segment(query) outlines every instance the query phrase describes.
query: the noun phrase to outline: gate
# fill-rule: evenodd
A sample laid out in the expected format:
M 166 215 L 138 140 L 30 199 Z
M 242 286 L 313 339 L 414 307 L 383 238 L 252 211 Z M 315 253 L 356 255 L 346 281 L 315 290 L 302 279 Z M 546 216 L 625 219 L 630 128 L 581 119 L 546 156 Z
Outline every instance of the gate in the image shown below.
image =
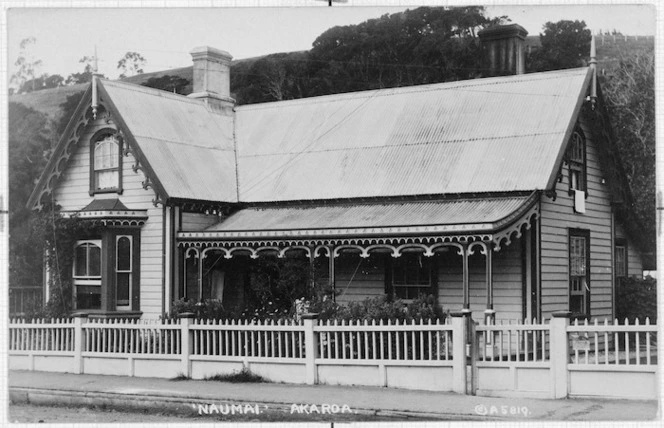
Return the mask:
M 470 365 L 471 369 L 471 394 L 491 396 L 525 396 L 549 399 L 552 386 L 551 372 L 552 366 L 549 353 L 550 347 L 550 324 L 525 321 L 493 324 L 472 324 L 470 328 L 472 332 Z

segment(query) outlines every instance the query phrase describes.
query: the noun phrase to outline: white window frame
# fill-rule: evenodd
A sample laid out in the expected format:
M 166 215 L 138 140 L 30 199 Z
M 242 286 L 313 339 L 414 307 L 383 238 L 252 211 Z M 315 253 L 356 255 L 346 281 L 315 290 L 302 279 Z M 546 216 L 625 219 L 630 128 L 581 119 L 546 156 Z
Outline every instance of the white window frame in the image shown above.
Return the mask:
M 102 280 L 101 273 L 101 268 L 103 263 L 101 251 L 102 249 L 102 240 L 78 240 L 74 246 L 74 261 L 72 265 L 72 275 L 74 287 L 74 303 L 76 307 L 78 300 L 78 286 L 86 286 L 99 287 L 99 293 L 102 294 L 101 285 Z M 76 253 L 77 248 L 82 245 L 87 245 L 85 244 L 93 245 L 99 248 L 100 252 L 100 257 L 99 276 L 84 275 L 86 276 L 76 275 L 77 260 Z M 88 263 L 86 267 L 86 274 L 89 266 L 89 251 L 86 254 L 86 263 Z
M 131 310 L 133 287 L 133 260 L 134 244 L 132 235 L 117 235 L 115 243 L 115 274 L 116 278 L 115 285 L 115 290 L 116 310 Z M 121 238 L 129 238 L 129 269 L 121 270 L 119 268 L 119 257 L 118 255 L 119 247 L 118 243 Z M 129 297 L 126 305 L 118 303 L 117 295 L 118 293 L 118 283 L 117 279 L 119 274 L 128 274 L 128 282 L 129 286 L 128 295 Z

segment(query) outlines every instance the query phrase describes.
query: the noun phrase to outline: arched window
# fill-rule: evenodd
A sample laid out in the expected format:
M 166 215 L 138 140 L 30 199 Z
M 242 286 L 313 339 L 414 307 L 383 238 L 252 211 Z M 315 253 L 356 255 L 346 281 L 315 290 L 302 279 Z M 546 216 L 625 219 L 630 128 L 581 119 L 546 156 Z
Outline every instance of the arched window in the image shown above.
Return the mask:
M 586 167 L 586 148 L 585 139 L 581 131 L 576 130 L 572 135 L 568 148 L 569 170 L 569 176 L 570 192 L 574 190 L 585 191 L 587 190 Z
M 85 241 L 78 241 L 75 247 L 74 256 L 73 272 L 75 300 L 76 309 L 101 309 L 101 240 L 87 240 Z
M 91 172 L 90 193 L 117 192 L 121 192 L 121 141 L 116 135 L 107 130 L 103 130 L 94 135 L 91 141 Z

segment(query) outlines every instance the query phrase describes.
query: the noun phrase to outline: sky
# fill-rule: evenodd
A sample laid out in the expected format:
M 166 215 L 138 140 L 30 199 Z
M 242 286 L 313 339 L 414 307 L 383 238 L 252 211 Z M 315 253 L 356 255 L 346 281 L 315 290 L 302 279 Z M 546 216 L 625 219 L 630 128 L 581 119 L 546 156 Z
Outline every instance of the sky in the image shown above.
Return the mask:
M 187 66 L 191 64 L 190 50 L 196 46 L 207 45 L 228 51 L 236 60 L 266 54 L 310 49 L 317 36 L 332 26 L 354 24 L 389 13 L 395 13 L 425 3 L 387 2 L 351 0 L 329 8 L 325 1 L 308 0 L 271 2 L 254 0 L 242 4 L 287 4 L 308 5 L 304 7 L 133 8 L 57 8 L 58 2 L 40 2 L 52 7 L 10 8 L 7 13 L 7 63 L 9 76 L 15 71 L 14 63 L 19 55 L 19 42 L 28 37 L 34 37 L 36 41 L 30 54 L 42 61 L 41 73 L 66 75 L 82 71 L 83 65 L 78 62 L 84 56 L 93 56 L 96 45 L 100 72 L 110 78 L 118 78 L 117 62 L 129 51 L 139 52 L 147 59 L 146 72 Z M 488 16 L 507 15 L 514 22 L 524 26 L 532 36 L 540 33 L 545 22 L 563 19 L 582 19 L 594 33 L 602 29 L 616 29 L 628 35 L 654 35 L 656 10 L 652 5 L 617 5 L 602 3 L 588 6 L 566 5 L 526 6 L 486 6 Z M 379 3 L 391 5 L 365 7 L 360 5 Z

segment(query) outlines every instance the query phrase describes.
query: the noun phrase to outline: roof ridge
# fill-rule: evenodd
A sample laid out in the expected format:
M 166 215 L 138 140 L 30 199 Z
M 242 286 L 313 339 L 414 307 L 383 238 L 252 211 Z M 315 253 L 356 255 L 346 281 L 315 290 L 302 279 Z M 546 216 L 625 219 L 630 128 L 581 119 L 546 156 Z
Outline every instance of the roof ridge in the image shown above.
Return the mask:
M 175 94 L 159 89 L 149 87 L 139 84 L 114 80 L 100 79 L 100 84 L 105 85 L 127 87 L 123 89 L 135 90 L 134 91 L 156 96 L 172 99 L 176 101 L 189 102 L 201 106 L 206 107 L 205 103 L 199 99 L 191 98 L 185 95 Z M 213 111 L 207 109 L 211 112 Z
M 385 88 L 330 94 L 312 97 L 307 97 L 290 100 L 275 101 L 252 104 L 242 105 L 235 107 L 238 113 L 244 110 L 254 110 L 274 108 L 286 104 L 294 105 L 303 104 L 314 104 L 320 102 L 328 102 L 343 101 L 350 98 L 355 99 L 388 96 L 397 93 L 415 93 L 419 92 L 451 90 L 468 87 L 477 87 L 507 83 L 511 83 L 524 81 L 551 80 L 555 75 L 580 73 L 584 70 L 587 74 L 588 67 L 579 67 L 581 68 L 568 69 L 515 75 L 463 80 L 416 85 Z

